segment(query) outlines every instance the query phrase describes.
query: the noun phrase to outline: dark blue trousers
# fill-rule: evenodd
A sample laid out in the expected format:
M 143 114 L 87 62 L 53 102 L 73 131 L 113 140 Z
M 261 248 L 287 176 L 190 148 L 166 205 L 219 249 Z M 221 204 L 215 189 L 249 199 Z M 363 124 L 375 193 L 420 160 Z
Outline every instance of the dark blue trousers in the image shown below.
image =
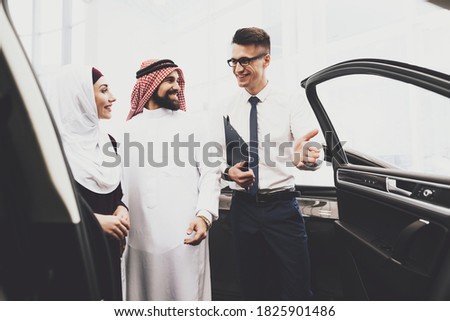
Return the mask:
M 234 245 L 236 249 L 238 266 L 240 274 L 240 281 L 243 299 L 256 301 L 263 300 L 308 300 L 312 294 L 310 287 L 310 263 L 305 226 L 303 218 L 295 197 L 290 200 L 281 200 L 259 203 L 252 196 L 242 192 L 234 192 L 230 212 Z

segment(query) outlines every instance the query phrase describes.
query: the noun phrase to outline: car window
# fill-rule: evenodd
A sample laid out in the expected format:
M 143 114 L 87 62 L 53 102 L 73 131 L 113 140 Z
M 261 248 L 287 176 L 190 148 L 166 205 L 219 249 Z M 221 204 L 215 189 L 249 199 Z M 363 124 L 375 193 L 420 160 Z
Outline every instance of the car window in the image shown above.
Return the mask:
M 394 80 L 370 75 L 353 75 L 334 79 L 323 83 L 317 86 L 318 95 L 343 145 L 344 150 L 351 151 L 376 160 L 380 160 L 401 169 L 443 175 L 450 175 L 450 132 L 448 125 L 450 120 L 450 102 L 448 98 L 409 84 Z

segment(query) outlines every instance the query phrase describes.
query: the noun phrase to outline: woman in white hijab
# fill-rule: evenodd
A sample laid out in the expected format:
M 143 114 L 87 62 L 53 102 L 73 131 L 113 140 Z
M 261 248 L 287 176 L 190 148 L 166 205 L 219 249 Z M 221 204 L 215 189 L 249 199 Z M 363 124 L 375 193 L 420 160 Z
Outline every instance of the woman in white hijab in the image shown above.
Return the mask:
M 92 209 L 108 240 L 112 260 L 114 276 L 117 281 L 117 285 L 121 286 L 121 274 L 120 263 L 122 251 L 130 227 L 128 209 L 121 200 L 123 195 L 120 182 L 121 174 L 121 169 L 120 165 L 110 166 L 104 164 L 111 164 L 111 156 L 107 157 L 103 152 L 105 145 L 111 150 L 117 151 L 116 141 L 111 136 L 102 132 L 99 126 L 99 119 L 111 119 L 112 104 L 116 101 L 103 74 L 94 67 L 66 65 L 61 70 L 56 76 L 50 88 L 49 100 L 61 135 L 64 149 L 76 183 L 77 191 Z M 117 289 L 120 296 L 109 296 L 110 299 L 121 300 L 121 289 Z

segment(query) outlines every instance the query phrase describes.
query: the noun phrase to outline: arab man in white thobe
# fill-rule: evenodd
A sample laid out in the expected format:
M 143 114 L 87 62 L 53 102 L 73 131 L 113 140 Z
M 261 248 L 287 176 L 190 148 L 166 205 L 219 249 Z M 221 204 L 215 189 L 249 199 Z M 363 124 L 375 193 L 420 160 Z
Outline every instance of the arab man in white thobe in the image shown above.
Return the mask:
M 124 139 L 121 145 L 122 161 L 124 168 L 124 196 L 129 207 L 131 227 L 124 256 L 125 282 L 125 300 L 211 300 L 211 287 L 208 243 L 206 237 L 211 224 L 218 216 L 218 206 L 220 191 L 220 174 L 217 164 L 205 154 L 204 148 L 208 133 L 206 118 L 194 113 L 186 112 L 184 92 L 184 78 L 181 69 L 170 60 L 147 60 L 142 63 L 140 70 L 136 73 L 137 80 L 132 92 L 130 113 L 124 129 Z

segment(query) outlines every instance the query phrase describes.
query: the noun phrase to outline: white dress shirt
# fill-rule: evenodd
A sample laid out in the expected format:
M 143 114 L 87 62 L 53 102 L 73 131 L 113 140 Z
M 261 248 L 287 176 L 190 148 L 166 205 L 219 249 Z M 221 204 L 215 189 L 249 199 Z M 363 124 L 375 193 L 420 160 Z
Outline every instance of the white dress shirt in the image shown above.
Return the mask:
M 291 188 L 295 186 L 293 171 L 297 170 L 292 162 L 293 148 L 293 142 L 311 130 L 317 127 L 317 123 L 305 98 L 300 92 L 283 92 L 274 88 L 268 83 L 265 88 L 256 95 L 260 101 L 257 106 L 258 138 L 259 170 L 259 192 L 264 193 Z M 251 96 L 247 91 L 242 90 L 227 103 L 223 112 L 224 116 L 229 118 L 231 124 L 245 141 L 249 142 L 249 121 L 251 106 L 248 100 Z M 240 186 L 231 181 L 230 188 L 238 190 L 244 190 Z M 222 172 L 227 167 L 224 154 Z M 223 132 L 221 138 L 224 147 L 225 141 Z M 224 131 L 223 126 L 219 126 L 220 130 Z

